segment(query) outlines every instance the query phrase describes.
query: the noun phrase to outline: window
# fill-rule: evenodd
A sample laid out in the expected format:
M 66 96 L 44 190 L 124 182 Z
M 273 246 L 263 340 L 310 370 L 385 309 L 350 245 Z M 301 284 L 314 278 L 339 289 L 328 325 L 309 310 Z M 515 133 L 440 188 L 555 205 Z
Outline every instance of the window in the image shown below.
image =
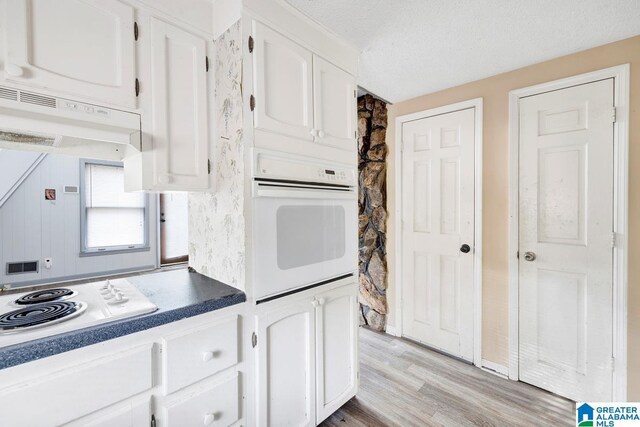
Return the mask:
M 148 226 L 149 218 L 149 204 L 148 195 L 143 193 L 124 192 L 124 170 L 120 162 L 81 161 L 81 187 L 80 191 L 81 203 L 81 252 L 86 255 L 127 251 L 149 250 Z

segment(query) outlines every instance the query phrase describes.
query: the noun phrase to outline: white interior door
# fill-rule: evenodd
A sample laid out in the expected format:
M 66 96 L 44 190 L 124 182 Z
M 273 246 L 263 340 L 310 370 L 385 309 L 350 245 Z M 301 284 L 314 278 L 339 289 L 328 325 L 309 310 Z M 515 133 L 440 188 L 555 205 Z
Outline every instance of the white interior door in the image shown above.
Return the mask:
M 521 380 L 578 401 L 610 401 L 612 389 L 612 292 L 613 262 L 612 241 L 613 219 L 613 78 L 524 98 L 520 102 L 519 223 L 519 376 Z
M 474 116 L 476 111 L 472 108 L 404 123 L 402 128 L 403 158 L 402 186 L 403 190 L 403 224 L 402 237 L 403 271 L 402 324 L 403 335 L 466 360 L 473 361 L 473 290 L 474 202 Z

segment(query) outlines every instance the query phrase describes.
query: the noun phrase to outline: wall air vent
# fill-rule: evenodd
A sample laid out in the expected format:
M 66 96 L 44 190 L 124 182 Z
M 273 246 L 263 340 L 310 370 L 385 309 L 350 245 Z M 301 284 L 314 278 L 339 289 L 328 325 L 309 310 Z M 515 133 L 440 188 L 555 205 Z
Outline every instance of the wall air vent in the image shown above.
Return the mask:
M 6 274 L 9 275 L 13 274 L 34 273 L 38 273 L 38 261 L 26 261 L 24 262 L 10 262 L 6 264 Z
M 17 101 L 18 97 L 18 91 L 16 90 L 0 86 L 0 98 L 3 99 L 9 99 L 7 100 Z
M 45 96 L 21 91 L 20 94 L 20 102 L 26 103 L 43 106 L 45 107 L 56 108 L 57 103 L 55 98 Z

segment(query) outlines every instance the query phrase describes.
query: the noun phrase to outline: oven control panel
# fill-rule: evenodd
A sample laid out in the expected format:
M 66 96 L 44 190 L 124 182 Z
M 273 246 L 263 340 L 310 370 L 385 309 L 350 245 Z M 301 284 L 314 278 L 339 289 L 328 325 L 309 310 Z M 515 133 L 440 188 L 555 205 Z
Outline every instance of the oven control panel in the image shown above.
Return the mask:
M 349 186 L 356 186 L 357 167 L 350 168 L 344 166 L 325 163 L 320 161 L 316 161 L 304 159 L 279 157 L 268 153 L 259 153 L 255 156 L 254 173 L 255 177 L 262 178 L 308 182 L 328 183 Z
M 349 171 L 342 169 L 318 168 L 317 175 L 322 182 L 335 182 L 340 184 L 345 183 L 349 185 L 351 182 L 349 175 Z

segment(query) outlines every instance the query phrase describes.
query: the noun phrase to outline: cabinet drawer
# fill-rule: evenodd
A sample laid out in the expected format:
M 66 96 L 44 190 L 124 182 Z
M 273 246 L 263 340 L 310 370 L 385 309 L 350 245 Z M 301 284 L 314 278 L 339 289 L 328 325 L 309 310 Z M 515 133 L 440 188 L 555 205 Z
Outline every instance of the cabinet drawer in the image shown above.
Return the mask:
M 153 387 L 152 360 L 153 345 L 149 345 L 141 347 L 86 363 L 41 377 L 36 380 L 23 383 L 0 392 L 0 411 L 3 425 L 30 427 L 60 425 L 140 393 Z
M 229 426 L 238 420 L 239 416 L 238 373 L 215 385 L 178 402 L 168 404 L 163 407 L 163 418 L 166 422 L 162 424 L 169 427 L 180 426 Z
M 238 315 L 221 322 L 164 339 L 163 360 L 163 380 L 165 393 L 168 394 L 216 373 L 238 363 Z

